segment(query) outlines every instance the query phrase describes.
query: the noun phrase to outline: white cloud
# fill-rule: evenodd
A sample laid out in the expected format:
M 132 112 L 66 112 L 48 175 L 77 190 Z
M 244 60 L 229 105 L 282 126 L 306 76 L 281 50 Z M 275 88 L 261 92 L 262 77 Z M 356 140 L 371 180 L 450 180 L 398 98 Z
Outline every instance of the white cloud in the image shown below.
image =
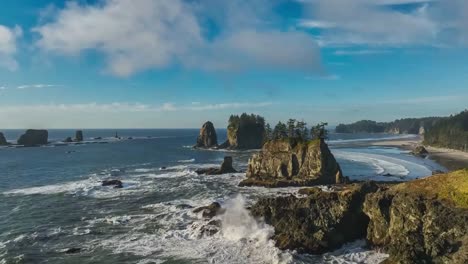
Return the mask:
M 18 68 L 18 64 L 14 57 L 17 52 L 17 40 L 22 34 L 22 30 L 18 25 L 11 29 L 0 24 L 0 66 L 14 72 Z
M 46 84 L 29 84 L 27 85 L 22 85 L 15 87 L 18 89 L 22 89 L 39 88 L 44 88 L 55 87 L 59 87 L 62 85 Z
M 107 62 L 107 70 L 114 75 L 125 77 L 144 70 L 154 68 L 164 68 L 176 64 L 189 68 L 202 69 L 215 71 L 222 70 L 237 70 L 249 67 L 266 67 L 309 71 L 317 69 L 320 63 L 317 46 L 312 37 L 305 33 L 294 31 L 280 31 L 262 22 L 263 16 L 268 17 L 272 7 L 269 1 L 205 1 L 194 3 L 180 0 L 164 1 L 142 0 L 137 1 L 125 0 L 105 0 L 101 5 L 81 5 L 71 3 L 54 14 L 50 22 L 39 25 L 32 30 L 40 35 L 37 45 L 43 51 L 69 56 L 76 56 L 88 50 L 96 50 L 105 55 Z M 217 36 L 206 38 L 205 19 L 211 18 L 223 29 Z
M 390 51 L 388 50 L 376 50 L 368 49 L 364 49 L 362 50 L 337 50 L 333 53 L 336 55 L 341 56 L 355 56 L 366 55 L 383 54 L 390 53 Z

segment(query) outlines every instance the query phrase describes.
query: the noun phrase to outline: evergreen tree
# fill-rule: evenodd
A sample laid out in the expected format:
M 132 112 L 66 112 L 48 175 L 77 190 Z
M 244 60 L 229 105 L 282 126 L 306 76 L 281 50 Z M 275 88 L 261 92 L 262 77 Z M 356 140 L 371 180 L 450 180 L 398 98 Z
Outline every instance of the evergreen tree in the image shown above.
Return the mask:
M 271 127 L 269 123 L 266 123 L 265 128 L 266 140 L 270 140 L 273 139 L 273 132 Z
M 287 128 L 288 136 L 291 138 L 295 137 L 296 121 L 295 119 L 289 119 L 287 122 Z
M 283 139 L 288 137 L 288 134 L 287 127 L 284 123 L 280 122 L 278 122 L 278 123 L 275 127 L 273 131 L 273 139 Z
M 325 127 L 326 126 L 329 124 L 325 122 L 322 122 L 318 124 L 311 129 L 311 135 L 312 139 L 327 139 L 328 137 L 328 132 Z

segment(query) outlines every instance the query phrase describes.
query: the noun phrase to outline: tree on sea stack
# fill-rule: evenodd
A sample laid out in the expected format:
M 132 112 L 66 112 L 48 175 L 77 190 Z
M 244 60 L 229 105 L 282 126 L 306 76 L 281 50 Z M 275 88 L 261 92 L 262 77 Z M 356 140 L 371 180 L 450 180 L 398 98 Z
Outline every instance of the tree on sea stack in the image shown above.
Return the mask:
M 319 139 L 324 140 L 328 138 L 328 132 L 325 127 L 326 126 L 329 124 L 325 122 L 322 122 L 318 124 L 311 129 L 311 138 L 314 139 Z

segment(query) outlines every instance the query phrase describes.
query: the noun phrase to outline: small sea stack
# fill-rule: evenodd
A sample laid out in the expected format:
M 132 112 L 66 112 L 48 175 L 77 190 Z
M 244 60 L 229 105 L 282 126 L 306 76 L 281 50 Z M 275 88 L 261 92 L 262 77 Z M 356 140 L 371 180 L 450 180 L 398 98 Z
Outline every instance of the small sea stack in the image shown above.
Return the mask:
M 80 142 L 83 141 L 83 131 L 81 130 L 77 130 L 75 134 L 75 140 L 76 142 Z
M 213 148 L 218 146 L 217 136 L 215 128 L 212 122 L 208 121 L 206 122 L 205 122 L 200 130 L 199 136 L 198 136 L 196 145 L 193 147 L 198 148 Z
M 23 145 L 27 147 L 46 145 L 48 142 L 48 130 L 43 130 L 29 129 L 24 133 L 26 134 L 21 135 L 19 139 L 17 141 L 18 144 Z
M 1 131 L 0 134 L 0 146 L 4 146 L 9 144 L 8 143 L 3 133 Z
M 211 175 L 218 175 L 230 173 L 235 173 L 238 171 L 233 168 L 233 161 L 232 157 L 228 156 L 225 156 L 223 162 L 219 168 L 208 168 L 200 169 L 196 170 L 196 173 L 200 175 L 202 174 Z

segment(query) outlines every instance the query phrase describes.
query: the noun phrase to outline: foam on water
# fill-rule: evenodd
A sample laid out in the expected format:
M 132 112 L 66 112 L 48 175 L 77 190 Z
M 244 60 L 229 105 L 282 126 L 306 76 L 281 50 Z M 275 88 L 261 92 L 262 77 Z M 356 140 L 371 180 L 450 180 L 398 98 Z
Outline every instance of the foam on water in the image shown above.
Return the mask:
M 182 160 L 178 160 L 179 163 L 191 163 L 195 162 L 195 160 L 193 157 L 192 159 Z

